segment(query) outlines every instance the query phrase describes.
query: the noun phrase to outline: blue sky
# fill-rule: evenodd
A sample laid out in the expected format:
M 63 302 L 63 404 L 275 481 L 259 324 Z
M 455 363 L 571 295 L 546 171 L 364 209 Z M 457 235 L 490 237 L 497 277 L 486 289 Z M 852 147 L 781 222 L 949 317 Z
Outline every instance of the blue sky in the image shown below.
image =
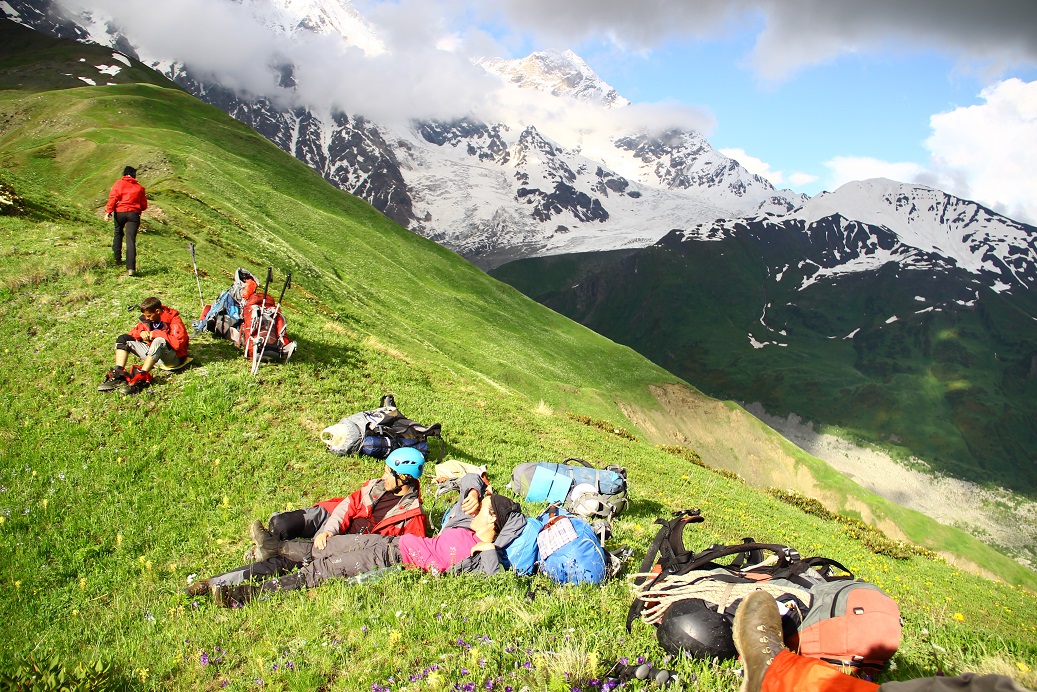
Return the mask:
M 931 133 L 931 115 L 981 103 L 980 92 L 990 83 L 987 76 L 958 69 L 953 59 L 930 50 L 911 55 L 842 55 L 823 65 L 811 65 L 774 84 L 757 77 L 744 59 L 750 47 L 743 41 L 671 42 L 643 55 L 619 54 L 611 46 L 593 45 L 583 46 L 581 54 L 604 80 L 634 102 L 672 100 L 701 107 L 714 115 L 717 125 L 708 138 L 719 149 L 740 149 L 783 173 L 783 184 L 813 195 L 825 188 L 829 173 L 823 163 L 837 156 L 870 157 L 886 161 L 925 163 L 930 155 L 924 143 Z M 794 184 L 788 178 L 799 172 L 816 178 L 815 182 Z M 1011 73 L 1032 82 L 1037 78 L 1033 70 L 1015 70 Z

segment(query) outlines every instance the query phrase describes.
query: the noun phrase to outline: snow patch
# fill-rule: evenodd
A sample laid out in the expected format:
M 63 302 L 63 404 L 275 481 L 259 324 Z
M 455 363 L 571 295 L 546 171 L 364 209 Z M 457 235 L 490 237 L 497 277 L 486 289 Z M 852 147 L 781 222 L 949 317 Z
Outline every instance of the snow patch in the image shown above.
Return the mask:
M 925 297 L 921 296 L 916 296 L 913 298 L 917 301 L 924 302 L 927 300 Z
M 860 330 L 860 328 L 857 328 L 848 334 L 844 337 L 843 338 L 844 340 L 853 339 L 855 336 Z
M 96 86 L 96 82 L 92 79 L 85 77 L 81 76 L 77 78 L 79 79 L 91 86 Z
M 10 4 L 5 1 L 0 0 L 0 9 L 2 9 L 7 16 L 13 19 L 21 16 Z
M 898 317 L 895 315 L 892 316 L 885 321 L 885 324 L 891 324 L 897 321 L 898 321 Z
M 115 76 L 123 69 L 119 66 L 113 65 L 95 65 L 98 71 L 103 74 L 107 74 L 111 76 Z
M 123 63 L 127 68 L 132 66 L 130 59 L 123 55 L 113 51 L 112 58 Z

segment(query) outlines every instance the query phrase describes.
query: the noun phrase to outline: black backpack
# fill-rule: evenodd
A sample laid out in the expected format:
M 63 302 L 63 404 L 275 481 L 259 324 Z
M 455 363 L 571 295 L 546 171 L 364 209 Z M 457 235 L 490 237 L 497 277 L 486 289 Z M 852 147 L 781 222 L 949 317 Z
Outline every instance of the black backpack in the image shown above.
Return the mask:
M 770 592 L 788 613 L 782 619 L 785 641 L 806 655 L 857 669 L 878 670 L 898 649 L 900 637 L 900 615 L 896 602 L 874 585 L 858 579 L 838 561 L 822 557 L 802 557 L 795 548 L 779 544 L 759 543 L 748 537 L 736 545 L 712 545 L 698 553 L 687 550 L 683 541 L 683 528 L 689 523 L 703 521 L 699 510 L 684 510 L 669 520 L 657 519 L 660 528 L 634 580 L 635 597 L 627 616 L 627 631 L 638 617 L 656 626 L 657 637 L 662 647 L 674 655 L 683 650 L 694 656 L 727 658 L 736 656 L 731 627 L 736 610 L 743 598 L 756 589 Z

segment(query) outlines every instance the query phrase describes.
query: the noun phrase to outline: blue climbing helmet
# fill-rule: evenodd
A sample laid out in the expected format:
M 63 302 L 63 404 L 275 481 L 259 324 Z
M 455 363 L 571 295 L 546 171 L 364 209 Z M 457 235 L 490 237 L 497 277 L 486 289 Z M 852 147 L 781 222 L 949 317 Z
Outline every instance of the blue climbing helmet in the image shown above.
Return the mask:
M 385 461 L 386 465 L 398 475 L 402 476 L 406 475 L 416 480 L 420 478 L 422 474 L 425 461 L 424 455 L 418 450 L 412 447 L 405 447 L 394 450 L 390 453 Z

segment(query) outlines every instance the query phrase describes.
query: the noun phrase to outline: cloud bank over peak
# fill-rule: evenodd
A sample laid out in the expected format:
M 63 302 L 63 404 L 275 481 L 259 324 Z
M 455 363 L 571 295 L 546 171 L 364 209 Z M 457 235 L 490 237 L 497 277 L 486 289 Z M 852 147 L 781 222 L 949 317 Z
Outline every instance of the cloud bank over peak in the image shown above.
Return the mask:
M 758 75 L 765 80 L 782 80 L 803 67 L 829 61 L 846 53 L 935 50 L 948 53 L 967 63 L 980 63 L 997 71 L 1012 66 L 1037 64 L 1037 4 L 1029 0 L 990 0 L 981 4 L 964 0 L 868 0 L 698 0 L 692 3 L 681 0 L 645 0 L 636 4 L 619 0 L 570 0 L 562 4 L 552 0 L 505 0 L 502 10 L 512 25 L 546 40 L 575 42 L 592 38 L 605 38 L 628 50 L 651 50 L 672 40 L 689 39 L 709 40 L 737 31 L 750 31 L 756 38 L 748 60 Z

